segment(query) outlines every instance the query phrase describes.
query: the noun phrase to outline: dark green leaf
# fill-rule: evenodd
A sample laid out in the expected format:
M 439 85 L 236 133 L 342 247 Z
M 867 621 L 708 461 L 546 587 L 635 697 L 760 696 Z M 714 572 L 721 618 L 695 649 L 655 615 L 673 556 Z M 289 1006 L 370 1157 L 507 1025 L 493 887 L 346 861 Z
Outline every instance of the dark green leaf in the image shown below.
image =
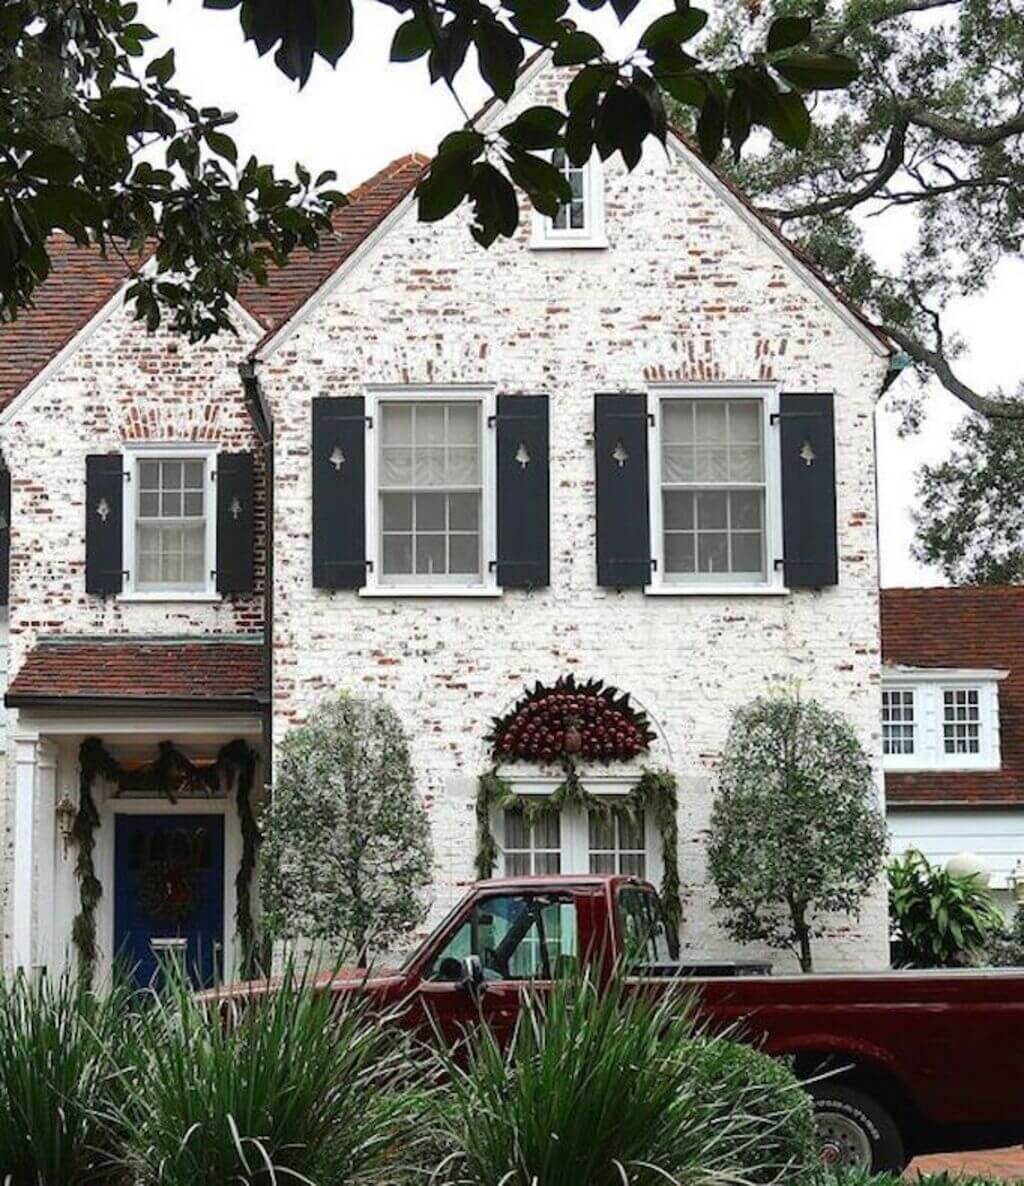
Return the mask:
M 472 167 L 468 159 L 460 154 L 448 154 L 435 158 L 427 175 L 417 186 L 418 214 L 421 221 L 429 222 L 438 221 L 452 212 L 466 196 L 472 176 Z
M 461 156 L 470 161 L 475 160 L 482 152 L 485 146 L 485 139 L 480 133 L 470 129 L 462 129 L 448 134 L 440 143 L 438 147 L 438 156 L 455 155 Z
M 707 94 L 707 86 L 701 75 L 696 73 L 680 76 L 658 77 L 658 82 L 676 101 L 687 106 L 698 107 L 703 107 Z
M 798 52 L 773 62 L 774 69 L 789 82 L 802 90 L 823 90 L 844 88 L 857 78 L 859 73 L 858 64 L 852 59 L 840 54 L 815 54 Z
M 610 0 L 611 6 L 620 24 L 624 22 L 634 10 L 639 2 L 639 0 Z
M 716 90 L 708 90 L 697 124 L 697 136 L 703 158 L 712 163 L 719 155 L 724 137 L 726 109 Z
M 429 52 L 433 44 L 433 40 L 428 25 L 418 15 L 398 26 L 391 44 L 390 61 L 401 62 L 416 60 Z
M 475 240 L 484 247 L 489 247 L 499 234 L 509 238 L 515 233 L 519 218 L 519 209 L 514 189 L 506 177 L 488 162 L 479 162 L 474 166 L 469 193 L 474 205 L 475 221 L 471 231 Z
M 690 39 L 700 32 L 707 22 L 708 17 L 707 13 L 699 9 L 690 8 L 683 11 L 678 11 L 661 16 L 649 25 L 640 38 L 638 43 L 641 48 L 648 49 L 662 42 L 670 42 L 677 45 Z
M 150 62 L 146 70 L 146 76 L 153 78 L 158 84 L 165 85 L 175 73 L 175 52 L 173 47 L 163 55 Z
M 233 164 L 237 164 L 237 148 L 232 138 L 224 133 L 212 129 L 205 134 L 206 143 L 212 151 Z
M 586 66 L 573 77 L 566 91 L 566 105 L 570 113 L 583 104 L 587 103 L 611 85 L 615 77 L 614 69 L 607 66 Z
M 530 150 L 558 148 L 562 143 L 562 128 L 565 122 L 565 116 L 555 108 L 542 106 L 534 106 L 521 113 L 515 120 L 501 129 L 501 135 L 510 143 L 520 148 Z
M 633 169 L 640 160 L 644 139 L 652 129 L 650 108 L 642 95 L 635 88 L 618 85 L 607 91 L 598 110 L 597 123 L 597 141 L 604 160 L 615 151 L 619 151 L 627 168 Z
M 560 66 L 581 64 L 601 57 L 603 50 L 601 43 L 589 33 L 578 30 L 571 30 L 560 38 L 554 50 L 553 59 L 554 64 Z
M 768 34 L 767 43 L 768 52 L 773 52 L 790 48 L 806 40 L 811 31 L 812 23 L 809 17 L 784 16 L 773 21 Z
M 33 151 L 22 166 L 22 171 L 27 175 L 58 183 L 70 182 L 78 176 L 80 170 L 78 161 L 74 154 L 62 146 L 55 143 L 47 143 Z
M 508 160 L 508 168 L 512 179 L 526 191 L 535 209 L 552 218 L 563 205 L 571 200 L 572 194 L 571 188 L 563 172 L 555 167 L 548 161 L 524 152 L 512 151 Z
M 352 0 L 316 0 L 317 53 L 334 66 L 351 44 L 353 33 L 353 13 Z
M 792 148 L 803 148 L 807 143 L 811 130 L 811 119 L 800 93 L 792 91 L 775 95 L 774 102 L 767 123 L 774 135 L 783 143 Z
M 506 100 L 510 98 L 514 89 L 519 67 L 525 55 L 521 41 L 507 28 L 493 20 L 482 20 L 476 26 L 473 38 L 477 51 L 481 75 L 497 97 Z

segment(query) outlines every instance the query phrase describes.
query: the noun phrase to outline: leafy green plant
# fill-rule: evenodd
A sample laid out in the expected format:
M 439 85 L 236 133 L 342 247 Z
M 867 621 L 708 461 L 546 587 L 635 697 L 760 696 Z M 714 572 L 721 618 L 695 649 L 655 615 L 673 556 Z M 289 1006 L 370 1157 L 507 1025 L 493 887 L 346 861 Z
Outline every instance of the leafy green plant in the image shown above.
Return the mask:
M 693 1181 L 717 1176 L 762 1184 L 802 1182 L 814 1160 L 810 1102 L 788 1070 L 753 1051 L 695 1031 L 690 996 L 684 988 L 657 998 L 627 990 L 621 982 L 603 992 L 586 976 L 559 982 L 549 994 L 525 993 L 516 1032 L 506 1050 L 490 1027 L 483 1026 L 467 1035 L 465 1052 L 439 1055 L 450 1084 L 436 1111 L 433 1128 L 444 1136 L 451 1152 L 436 1172 L 440 1180 L 465 1186 L 581 1186 L 663 1186 L 666 1181 Z
M 829 914 L 857 915 L 862 900 L 881 873 L 886 847 L 886 831 L 869 760 L 851 724 L 840 714 L 787 688 L 758 698 L 736 711 L 722 755 L 718 793 L 713 809 L 707 860 L 726 932 L 741 942 L 758 941 L 795 952 L 805 973 L 813 970 L 812 939 L 823 932 Z
M 269 1186 L 273 1183 L 301 1182 L 308 1186 L 342 1186 L 389 1163 L 413 1145 L 422 1096 L 411 1083 L 417 1064 L 398 1029 L 370 1013 L 369 998 L 335 999 L 291 971 L 267 993 L 257 988 L 239 1004 L 233 1022 L 226 1024 L 217 1004 L 198 1002 L 179 986 L 140 1018 L 141 1052 L 132 1080 L 133 1090 L 119 1117 L 124 1139 L 119 1166 L 134 1186 Z
M 0 975 L 0 1180 L 7 1186 L 77 1186 L 102 1180 L 115 1137 L 107 1122 L 121 1084 L 120 1068 L 133 1054 L 133 1031 L 130 1024 L 128 989 L 118 986 L 97 995 L 72 975 L 31 980 L 19 975 L 7 981 Z
M 895 859 L 889 866 L 889 900 L 891 924 L 896 937 L 894 961 L 898 966 L 931 967 L 959 966 L 976 961 L 982 954 L 989 941 L 1003 930 L 1003 919 L 992 895 L 976 874 L 960 875 L 931 864 L 919 851 L 909 849 L 902 859 Z

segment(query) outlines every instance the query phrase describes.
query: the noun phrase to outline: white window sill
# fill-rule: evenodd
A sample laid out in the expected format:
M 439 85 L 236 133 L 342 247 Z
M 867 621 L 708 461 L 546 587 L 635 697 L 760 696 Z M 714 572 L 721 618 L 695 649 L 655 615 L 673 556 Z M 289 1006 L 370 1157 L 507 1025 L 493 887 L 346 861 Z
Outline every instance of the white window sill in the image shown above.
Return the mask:
M 788 587 L 775 585 L 719 584 L 679 584 L 664 583 L 655 585 L 649 585 L 644 588 L 645 595 L 654 596 L 717 596 L 721 597 L 750 596 L 788 596 L 791 591 Z
M 608 242 L 606 237 L 602 237 L 553 239 L 543 238 L 531 239 L 529 246 L 531 250 L 576 250 L 581 249 L 598 250 L 607 249 Z
M 503 594 L 503 588 L 495 586 L 399 586 L 365 586 L 358 591 L 360 597 L 375 598 L 422 598 L 426 597 L 439 598 L 500 598 Z
M 214 592 L 167 591 L 137 592 L 133 591 L 120 593 L 116 597 L 116 602 L 135 603 L 216 603 L 223 601 L 222 595 Z
M 882 769 L 884 773 L 903 774 L 929 774 L 955 774 L 959 773 L 966 774 L 999 772 L 1002 768 L 999 762 L 994 763 L 989 760 L 966 764 L 950 762 L 928 763 L 921 762 L 909 764 L 900 763 L 896 764 L 883 757 Z

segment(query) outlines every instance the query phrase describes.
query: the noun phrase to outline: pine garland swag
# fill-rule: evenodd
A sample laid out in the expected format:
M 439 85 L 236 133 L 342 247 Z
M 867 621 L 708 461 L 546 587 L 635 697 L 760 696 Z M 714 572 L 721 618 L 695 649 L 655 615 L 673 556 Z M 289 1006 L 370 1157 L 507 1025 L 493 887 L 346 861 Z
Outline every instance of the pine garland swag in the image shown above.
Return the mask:
M 79 888 L 79 911 L 72 923 L 72 940 L 78 955 L 78 972 L 86 983 L 92 983 L 97 957 L 96 932 L 96 910 L 103 891 L 94 866 L 95 832 L 100 820 L 91 789 L 96 778 L 101 776 L 120 790 L 161 792 L 175 802 L 168 783 L 175 776 L 215 792 L 223 780 L 237 776 L 236 794 L 243 844 L 236 884 L 236 926 L 240 941 L 243 974 L 247 975 L 254 958 L 254 929 L 251 908 L 251 883 L 260 836 L 251 801 L 256 756 L 250 746 L 242 740 L 232 741 L 219 750 L 213 766 L 199 768 L 169 742 L 160 743 L 157 760 L 141 771 L 125 771 L 96 737 L 83 740 L 79 752 L 79 804 L 71 834 L 77 846 L 75 873 Z
M 641 811 L 650 811 L 660 835 L 663 874 L 660 892 L 669 926 L 677 933 L 682 921 L 681 888 L 679 872 L 678 837 L 678 787 L 676 778 L 670 771 L 645 769 L 630 791 L 623 797 L 596 796 L 586 790 L 573 763 L 564 761 L 566 776 L 550 796 L 521 795 L 493 768 L 480 776 L 475 807 L 477 830 L 476 876 L 483 881 L 491 878 L 497 865 L 498 848 L 490 823 L 491 809 L 521 809 L 529 822 L 546 814 L 560 812 L 566 805 L 607 815 L 623 814 L 634 819 Z

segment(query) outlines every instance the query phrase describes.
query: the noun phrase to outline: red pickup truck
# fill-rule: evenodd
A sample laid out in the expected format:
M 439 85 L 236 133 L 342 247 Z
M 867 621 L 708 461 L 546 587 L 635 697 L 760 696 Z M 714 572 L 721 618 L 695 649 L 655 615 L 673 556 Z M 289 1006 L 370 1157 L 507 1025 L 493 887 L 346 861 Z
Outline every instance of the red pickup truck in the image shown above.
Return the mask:
M 334 976 L 329 985 L 336 992 L 369 991 L 386 1002 L 410 1001 L 409 1024 L 422 1025 L 429 1009 L 453 1044 L 481 1013 L 500 1034 L 512 1032 L 524 984 L 542 987 L 588 959 L 606 977 L 615 959 L 625 959 L 631 982 L 655 986 L 686 976 L 699 994 L 699 1011 L 711 1027 L 727 1026 L 770 1054 L 789 1057 L 814 1099 L 824 1159 L 876 1170 L 901 1169 L 914 1154 L 1022 1143 L 1024 1134 L 1024 971 L 956 971 L 768 976 L 768 964 L 680 964 L 654 887 L 634 878 L 618 876 L 565 876 L 492 880 L 478 883 L 398 969 Z

